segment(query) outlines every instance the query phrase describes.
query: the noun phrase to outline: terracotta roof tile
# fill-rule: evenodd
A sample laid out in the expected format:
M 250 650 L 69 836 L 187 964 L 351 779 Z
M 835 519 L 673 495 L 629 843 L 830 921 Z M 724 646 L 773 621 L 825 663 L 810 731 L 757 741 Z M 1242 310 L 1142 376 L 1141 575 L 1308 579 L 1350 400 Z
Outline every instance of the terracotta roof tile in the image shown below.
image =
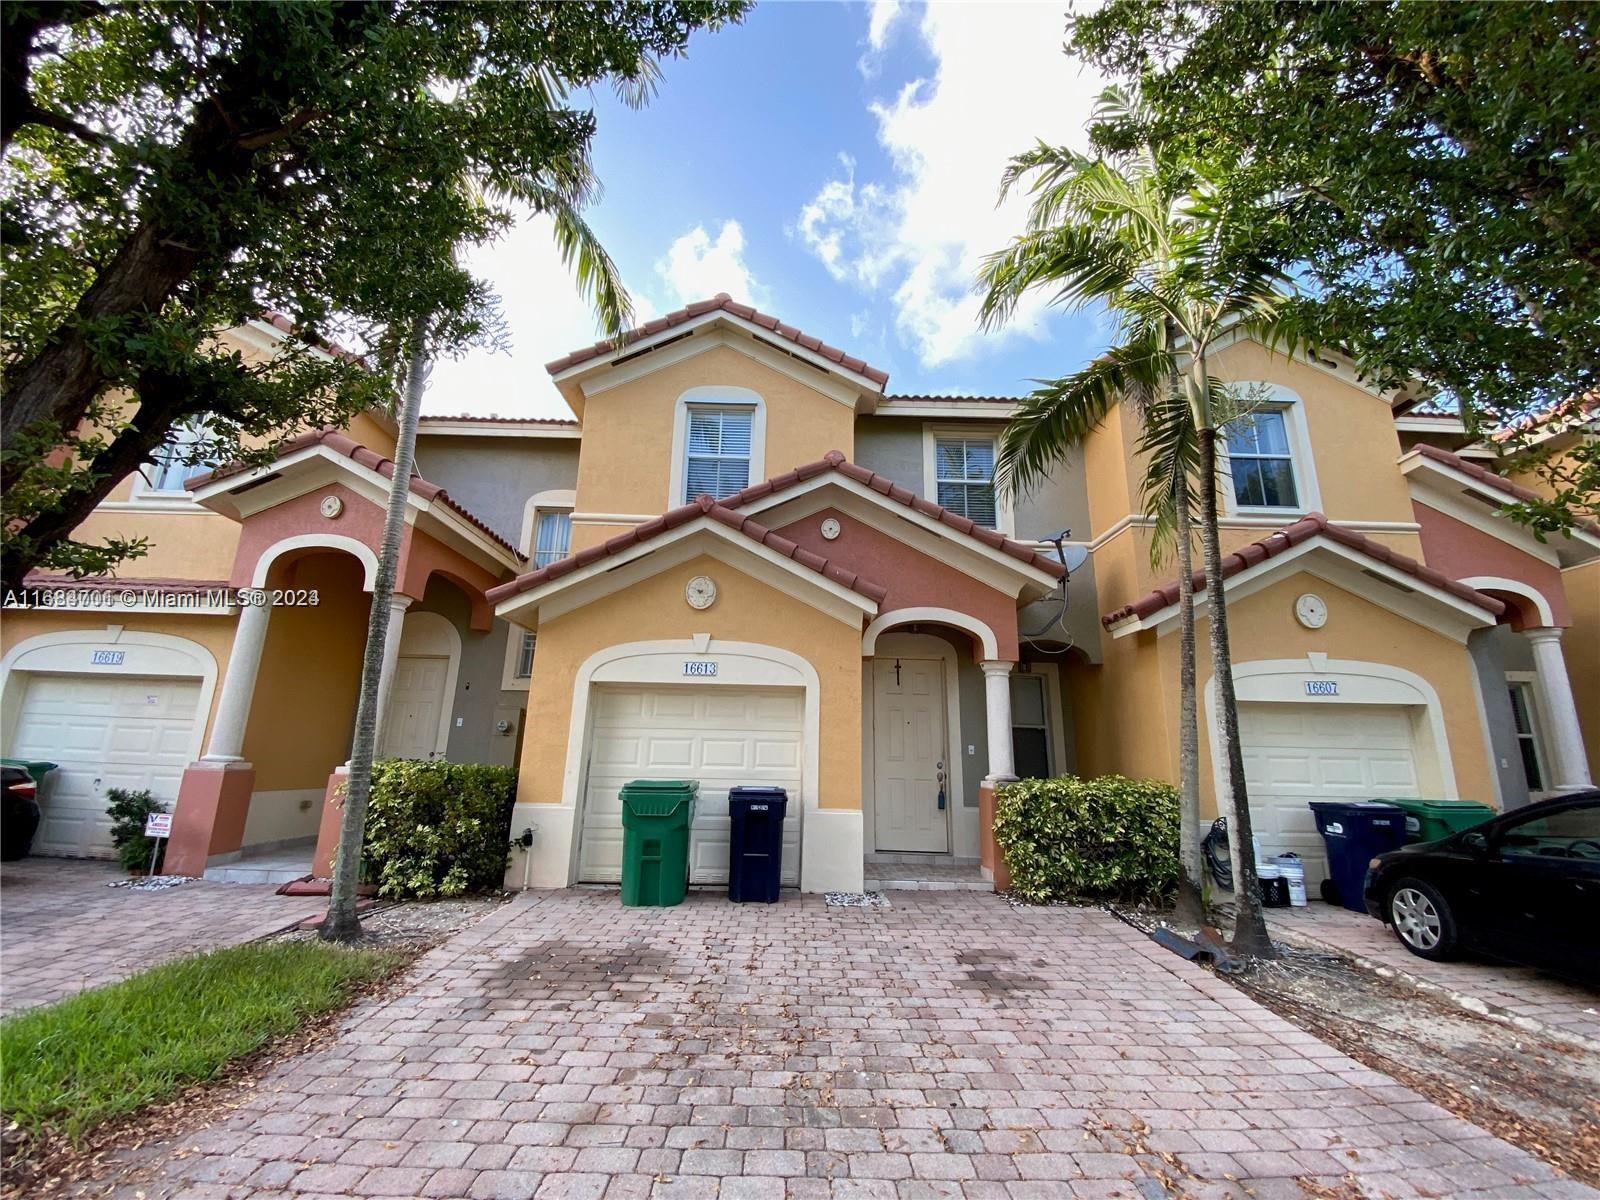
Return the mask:
M 573 419 L 559 418 L 486 416 L 463 414 L 425 414 L 420 418 L 422 422 L 435 421 L 447 421 L 469 423 L 528 425 L 570 428 L 579 428 L 579 422 Z
M 625 349 L 628 343 L 674 328 L 709 312 L 720 310 L 750 322 L 806 349 L 846 369 L 870 379 L 881 388 L 888 381 L 888 374 L 851 355 L 747 305 L 735 302 L 726 292 L 709 299 L 693 302 L 680 309 L 656 318 L 625 334 L 619 340 L 605 339 L 546 364 L 546 370 L 552 375 L 620 349 Z
M 1517 484 L 1493 471 L 1450 452 L 1424 444 L 1414 447 L 1415 451 L 1425 457 L 1466 475 L 1475 481 L 1502 493 L 1512 500 L 1524 502 L 1535 501 L 1542 499 L 1536 492 Z M 1578 520 L 1577 527 L 1594 536 L 1600 536 L 1600 524 L 1592 521 Z
M 702 517 L 708 517 L 779 554 L 865 596 L 877 606 L 887 597 L 887 590 L 819 556 L 804 550 L 795 543 L 778 535 L 754 519 L 702 494 L 690 503 L 673 509 L 622 534 L 489 590 L 486 594 L 492 604 L 531 590 Z
M 1358 533 L 1333 524 L 1321 513 L 1313 512 L 1283 529 L 1239 549 L 1223 558 L 1222 571 L 1224 580 L 1281 554 L 1313 537 L 1323 536 L 1477 606 L 1498 617 L 1506 610 L 1503 603 Z M 1178 581 L 1145 594 L 1136 601 L 1107 613 L 1102 618 L 1102 624 L 1109 628 L 1131 618 L 1148 617 L 1176 603 L 1179 590 Z M 1191 578 L 1197 595 L 1205 590 L 1206 583 L 1204 571 L 1196 571 Z
M 365 356 L 358 354 L 324 338 L 310 330 L 304 330 L 285 314 L 272 310 L 263 310 L 260 314 L 261 320 L 279 330 L 299 338 L 307 344 L 332 356 L 370 369 L 371 365 Z
M 333 429 L 320 429 L 300 435 L 284 444 L 278 456 L 279 460 L 315 445 L 322 445 L 378 473 L 385 478 L 393 479 L 394 463 L 340 431 Z M 517 553 L 516 547 L 469 510 L 449 496 L 446 490 L 414 473 L 409 480 L 409 491 L 429 501 L 437 501 L 454 511 L 506 549 Z M 185 488 L 192 491 L 207 484 L 239 474 L 249 469 L 247 464 L 236 461 L 190 477 L 184 483 Z
M 1067 573 L 1059 560 L 992 530 L 976 526 L 967 519 L 863 467 L 848 461 L 840 451 L 834 450 L 815 462 L 805 464 L 724 498 L 721 503 L 736 510 L 751 502 L 783 491 L 831 470 L 865 486 L 1010 556 L 1059 578 Z

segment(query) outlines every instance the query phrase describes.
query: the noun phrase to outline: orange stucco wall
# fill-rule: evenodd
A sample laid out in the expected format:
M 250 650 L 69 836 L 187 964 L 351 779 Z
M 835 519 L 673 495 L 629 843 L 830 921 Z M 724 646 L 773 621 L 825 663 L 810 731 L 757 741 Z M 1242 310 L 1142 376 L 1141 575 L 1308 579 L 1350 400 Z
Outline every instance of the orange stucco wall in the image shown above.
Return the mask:
M 318 590 L 317 606 L 273 608 L 244 743 L 244 757 L 256 766 L 255 791 L 322 788 L 331 770 L 349 756 L 370 597 L 362 589 L 361 566 L 352 556 L 337 552 L 312 553 L 274 571 L 273 587 Z
M 702 556 L 540 625 L 519 780 L 519 803 L 560 803 L 575 679 L 583 661 L 600 649 L 628 642 L 687 638 L 693 633 L 710 633 L 714 639 L 760 643 L 789 650 L 810 662 L 819 675 L 820 753 L 819 803 L 823 808 L 859 809 L 861 805 L 861 631 L 717 560 Z M 700 613 L 687 608 L 683 598 L 686 581 L 702 573 L 716 580 L 719 595 L 713 607 Z
M 1564 638 L 1563 648 L 1588 756 L 1591 778 L 1600 781 L 1600 560 L 1563 571 L 1563 583 L 1571 607 L 1572 625 Z
M 576 494 L 576 511 L 651 517 L 681 502 L 681 497 L 670 496 L 671 458 L 676 401 L 689 388 L 712 385 L 745 387 L 761 395 L 766 414 L 765 477 L 820 458 L 833 448 L 852 455 L 855 417 L 853 409 L 729 347 L 722 345 L 587 399 L 584 412 L 584 437 Z M 576 524 L 573 529 L 573 550 L 601 541 L 626 529 L 628 525 Z

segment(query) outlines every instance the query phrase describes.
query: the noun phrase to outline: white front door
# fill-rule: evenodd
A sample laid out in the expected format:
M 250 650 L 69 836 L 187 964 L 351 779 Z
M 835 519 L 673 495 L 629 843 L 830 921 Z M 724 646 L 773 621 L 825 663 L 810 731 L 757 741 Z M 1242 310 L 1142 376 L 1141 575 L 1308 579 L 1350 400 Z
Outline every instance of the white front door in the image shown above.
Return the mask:
M 1254 833 L 1265 858 L 1291 851 L 1302 856 L 1312 893 L 1326 873 L 1326 852 L 1309 801 L 1367 800 L 1419 796 L 1419 780 L 1410 714 L 1405 707 L 1332 704 L 1256 703 L 1239 704 L 1240 733 Z
M 783 787 L 789 796 L 783 831 L 782 885 L 799 886 L 804 730 L 804 694 L 800 690 L 695 686 L 638 687 L 596 686 L 591 701 L 591 734 L 579 857 L 580 882 L 618 882 L 623 867 L 620 788 L 636 779 L 689 779 L 700 783 L 689 849 L 691 884 L 726 883 L 730 852 L 729 788 L 742 785 Z
M 949 848 L 949 812 L 946 716 L 943 662 L 933 659 L 874 659 L 873 734 L 874 756 L 874 843 L 876 851 L 947 852 Z
M 130 791 L 148 790 L 171 809 L 184 771 L 193 754 L 201 681 L 187 678 L 118 678 L 99 675 L 37 674 L 28 679 L 7 756 L 56 762 L 59 766 L 44 788 L 41 824 L 33 844 L 33 853 L 77 857 L 113 857 L 105 793 L 114 787 Z
M 382 756 L 427 760 L 443 750 L 438 743 L 449 659 L 443 657 L 427 656 L 402 656 L 397 659 L 387 715 L 383 723 Z

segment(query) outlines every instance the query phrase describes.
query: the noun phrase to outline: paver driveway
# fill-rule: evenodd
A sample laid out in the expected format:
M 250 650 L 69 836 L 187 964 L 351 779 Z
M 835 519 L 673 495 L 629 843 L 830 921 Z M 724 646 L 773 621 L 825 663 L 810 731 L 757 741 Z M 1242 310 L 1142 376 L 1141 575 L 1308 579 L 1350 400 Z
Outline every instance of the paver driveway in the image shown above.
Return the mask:
M 1317 1041 L 1098 910 L 1013 910 L 992 894 L 895 893 L 891 911 L 827 909 L 819 896 L 738 907 L 704 894 L 673 910 L 621 909 L 613 891 L 527 893 L 431 952 L 404 993 L 357 1009 L 333 1045 L 281 1066 L 221 1123 L 128 1163 L 118 1195 L 253 1200 L 286 1195 L 503 1198 L 707 1198 L 1051 1200 L 1065 1196 L 1235 1196 L 1306 1198 L 1296 1175 L 1334 1184 L 1349 1173 L 1368 1196 L 1553 1197 L 1597 1195 Z
M 155 893 L 107 886 L 126 875 L 110 862 L 29 857 L 0 867 L 0 1011 L 10 1012 L 59 999 L 88 987 L 109 983 L 171 957 L 258 938 L 317 912 L 319 901 L 276 896 L 271 885 L 237 885 L 197 881 Z
M 1462 997 L 1474 999 L 1505 1016 L 1530 1020 L 1540 1027 L 1600 1046 L 1600 990 L 1568 982 L 1540 971 L 1470 957 L 1451 962 L 1434 963 L 1407 952 L 1389 927 L 1374 918 L 1319 901 L 1302 908 L 1270 910 L 1268 920 L 1279 935 L 1317 942 L 1424 981 Z

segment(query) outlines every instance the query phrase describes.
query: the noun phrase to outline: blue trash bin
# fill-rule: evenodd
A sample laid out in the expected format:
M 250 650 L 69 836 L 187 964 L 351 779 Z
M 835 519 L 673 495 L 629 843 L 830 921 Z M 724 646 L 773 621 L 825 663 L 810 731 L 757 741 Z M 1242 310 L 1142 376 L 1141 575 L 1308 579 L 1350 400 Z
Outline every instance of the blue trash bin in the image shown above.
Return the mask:
M 779 898 L 782 857 L 783 825 L 787 803 L 786 789 L 773 787 L 746 786 L 729 789 L 729 809 L 731 828 L 728 897 L 730 901 L 775 903 Z
M 1352 911 L 1365 914 L 1364 883 L 1369 860 L 1374 856 L 1400 847 L 1406 839 L 1405 811 L 1395 805 L 1376 801 L 1314 801 L 1309 804 L 1325 844 L 1333 896 L 1324 887 L 1324 899 L 1335 902 Z

